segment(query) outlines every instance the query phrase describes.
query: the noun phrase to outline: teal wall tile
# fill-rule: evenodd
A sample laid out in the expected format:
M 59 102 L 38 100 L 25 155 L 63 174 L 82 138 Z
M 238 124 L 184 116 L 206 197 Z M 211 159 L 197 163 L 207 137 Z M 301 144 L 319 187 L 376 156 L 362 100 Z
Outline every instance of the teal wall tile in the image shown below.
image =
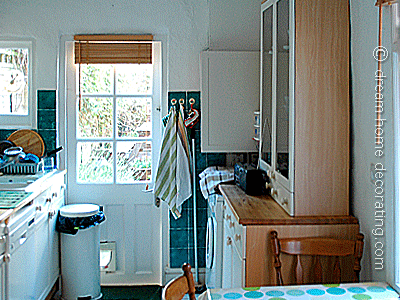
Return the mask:
M 37 114 L 37 125 L 38 129 L 56 129 L 56 110 L 54 109 L 38 109 Z
M 44 141 L 45 147 L 45 152 L 53 150 L 57 147 L 56 146 L 57 133 L 55 129 L 39 129 L 38 132 L 42 137 Z
M 174 229 L 170 231 L 170 247 L 173 248 L 180 248 L 186 246 L 187 248 L 189 236 L 188 233 L 188 229 Z
M 0 139 L 3 140 L 7 139 L 15 130 L 3 129 L 1 129 L 0 132 Z
M 56 109 L 56 91 L 54 90 L 38 90 L 37 93 L 38 109 Z
M 173 268 L 181 268 L 183 264 L 188 262 L 189 260 L 189 249 L 185 248 L 187 249 L 171 249 L 170 252 L 170 267 Z M 192 264 L 193 266 L 195 265 L 193 264 Z
M 207 153 L 207 165 L 210 166 L 225 166 L 226 164 L 226 154 L 224 153 Z

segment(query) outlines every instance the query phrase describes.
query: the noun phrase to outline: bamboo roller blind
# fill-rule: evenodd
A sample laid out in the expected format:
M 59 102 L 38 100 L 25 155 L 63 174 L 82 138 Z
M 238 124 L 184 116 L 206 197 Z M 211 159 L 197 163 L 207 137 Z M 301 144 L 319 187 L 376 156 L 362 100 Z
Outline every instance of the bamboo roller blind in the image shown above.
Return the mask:
M 153 35 L 74 35 L 75 45 L 75 64 L 98 64 L 105 63 L 109 64 L 122 63 L 130 63 L 145 64 L 152 63 L 152 45 Z

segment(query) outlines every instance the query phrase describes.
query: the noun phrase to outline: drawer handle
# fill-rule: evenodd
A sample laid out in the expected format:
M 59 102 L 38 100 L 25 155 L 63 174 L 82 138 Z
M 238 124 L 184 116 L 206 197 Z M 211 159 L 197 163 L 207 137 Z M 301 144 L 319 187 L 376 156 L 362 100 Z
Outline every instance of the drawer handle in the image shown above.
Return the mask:
M 36 211 L 42 211 L 42 207 L 41 206 L 37 206 L 36 209 Z
M 231 220 L 231 215 L 226 215 L 226 220 Z
M 235 225 L 234 222 L 229 222 L 229 228 L 235 227 L 233 226 Z
M 228 236 L 227 239 L 227 246 L 228 246 L 232 245 L 232 241 L 231 237 Z
M 56 198 L 58 195 L 55 191 L 52 195 L 52 198 Z
M 56 214 L 56 211 L 54 210 L 50 211 L 49 211 L 48 215 L 51 220 Z
M 46 201 L 47 203 L 51 203 L 52 202 L 52 198 L 47 198 Z
M 241 235 L 239 234 L 235 234 L 235 241 L 237 241 L 241 240 Z

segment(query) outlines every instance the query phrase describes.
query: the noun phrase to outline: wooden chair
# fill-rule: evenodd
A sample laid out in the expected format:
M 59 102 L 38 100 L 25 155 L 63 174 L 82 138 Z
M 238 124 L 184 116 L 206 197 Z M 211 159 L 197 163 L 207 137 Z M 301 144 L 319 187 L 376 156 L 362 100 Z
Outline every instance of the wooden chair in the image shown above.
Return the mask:
M 192 272 L 191 271 L 191 266 L 186 262 L 182 267 L 184 274 L 178 277 L 173 279 L 164 287 L 162 295 L 162 300 L 181 300 L 185 294 L 189 294 L 189 300 L 195 300 L 195 286 Z
M 297 238 L 291 238 L 279 239 L 276 231 L 271 232 L 272 251 L 274 258 L 274 265 L 276 272 L 276 281 L 278 285 L 284 285 L 282 276 L 280 254 L 283 253 L 290 255 L 296 256 L 295 269 L 295 274 L 296 284 L 303 284 L 312 282 L 304 282 L 303 269 L 300 259 L 302 255 L 312 256 L 314 261 L 310 271 L 311 278 L 314 275 L 314 283 L 341 283 L 341 270 L 339 257 L 354 256 L 353 272 L 352 277 L 352 282 L 359 282 L 359 274 L 361 269 L 360 262 L 363 252 L 363 241 L 364 237 L 362 233 L 357 234 L 356 240 L 344 240 L 338 239 L 317 237 Z M 333 282 L 327 282 L 323 277 L 323 273 L 320 260 L 320 256 L 334 257 L 334 263 L 333 270 L 329 271 L 333 277 Z

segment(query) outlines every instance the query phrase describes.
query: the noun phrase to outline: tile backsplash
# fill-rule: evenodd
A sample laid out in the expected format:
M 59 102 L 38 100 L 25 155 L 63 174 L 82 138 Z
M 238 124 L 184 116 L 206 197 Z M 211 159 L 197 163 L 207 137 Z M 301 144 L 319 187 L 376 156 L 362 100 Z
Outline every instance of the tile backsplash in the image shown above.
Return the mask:
M 56 122 L 56 90 L 37 90 L 37 129 L 34 130 L 39 133 L 42 137 L 44 141 L 45 147 L 45 152 L 50 151 L 56 148 L 56 144 L 57 134 L 56 130 L 57 126 Z M 12 133 L 17 130 L 7 129 L 0 129 L 0 139 L 5 139 Z
M 180 268 L 183 263 L 187 262 L 194 266 L 194 233 L 193 214 L 194 210 L 193 203 L 193 196 L 182 205 L 182 216 L 176 221 L 170 213 L 170 268 Z M 188 134 L 189 140 L 195 139 L 195 165 L 196 178 L 199 179 L 198 175 L 205 169 L 210 166 L 222 166 L 231 165 L 238 161 L 246 161 L 248 155 L 236 153 L 202 153 L 200 145 L 201 112 L 200 109 L 200 92 L 196 91 L 179 92 L 168 92 L 168 107 L 171 107 L 171 99 L 183 99 L 186 112 L 190 110 L 189 100 L 192 98 L 196 101 L 192 107 L 200 111 L 200 121 L 195 125 L 193 129 L 188 129 Z M 205 246 L 207 218 L 207 203 L 200 190 L 198 179 L 196 182 L 196 199 L 197 237 L 198 259 L 198 267 L 205 268 Z

